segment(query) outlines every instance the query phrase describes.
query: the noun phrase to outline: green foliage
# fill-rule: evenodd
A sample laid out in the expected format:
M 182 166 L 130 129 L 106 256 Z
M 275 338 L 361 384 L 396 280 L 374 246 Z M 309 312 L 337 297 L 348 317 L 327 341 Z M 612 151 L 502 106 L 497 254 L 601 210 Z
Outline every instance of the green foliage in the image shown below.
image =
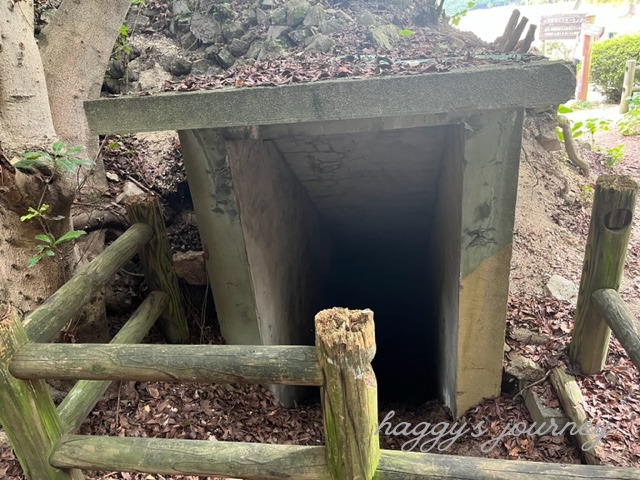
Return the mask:
M 453 18 L 455 15 L 464 11 L 481 8 L 490 8 L 500 6 L 525 4 L 524 0 L 475 0 L 474 4 L 470 6 L 469 4 L 469 0 L 445 0 L 444 7 L 445 11 Z
M 39 151 L 25 152 L 19 153 L 19 159 L 11 162 L 14 167 L 23 169 L 39 165 L 45 165 L 57 168 L 66 172 L 74 171 L 78 166 L 89 166 L 94 164 L 91 160 L 77 156 L 76 154 L 83 150 L 84 146 L 79 145 L 68 147 L 62 140 L 57 140 L 52 145 L 50 151 L 45 152 Z
M 607 167 L 611 168 L 617 164 L 622 158 L 623 154 L 622 150 L 624 146 L 623 144 L 619 144 L 615 146 L 605 150 L 604 162 Z
M 613 38 L 594 43 L 592 54 L 591 81 L 596 89 L 605 95 L 608 101 L 616 104 L 620 101 L 626 61 L 630 59 L 640 59 L 640 33 L 621 35 Z
M 629 110 L 617 123 L 619 133 L 626 136 L 629 135 L 640 135 L 640 93 L 635 93 L 631 98 L 629 106 Z
M 456 12 L 451 15 L 450 20 L 451 24 L 456 26 L 459 25 L 461 19 L 468 13 L 469 9 L 471 9 L 476 5 L 476 1 L 467 1 L 466 4 L 466 8 L 463 8 L 463 9 Z
M 90 165 L 94 163 L 88 159 L 76 156 L 84 147 L 80 145 L 68 147 L 62 140 L 57 140 L 51 146 L 50 150 L 45 152 L 41 151 L 23 152 L 12 163 L 15 168 L 28 168 L 40 165 L 44 165 L 58 169 L 65 172 L 71 172 L 84 165 Z M 60 221 L 66 217 L 59 215 L 52 216 L 45 214 L 50 206 L 44 202 L 37 207 L 28 207 L 27 214 L 20 216 L 21 221 L 37 220 L 44 231 L 34 236 L 40 242 L 35 247 L 36 253 L 27 260 L 27 267 L 31 268 L 46 256 L 51 257 L 55 256 L 57 248 L 61 243 L 73 240 L 86 233 L 82 230 L 69 230 L 57 238 L 52 234 L 47 222 L 52 221 Z
M 544 55 L 550 58 L 550 59 L 570 61 L 572 57 L 574 47 L 566 42 L 555 40 L 547 41 L 543 42 L 544 48 Z
M 405 28 L 398 30 L 398 35 L 403 36 L 410 36 L 414 34 L 414 33 L 412 30 Z
M 40 243 L 35 247 L 36 253 L 27 260 L 27 267 L 30 268 L 36 265 L 40 260 L 46 256 L 52 257 L 55 256 L 55 248 L 62 243 L 73 240 L 87 233 L 83 230 L 70 230 L 65 233 L 56 239 L 51 233 L 42 233 L 35 235 L 35 239 L 42 243 Z
M 587 131 L 590 135 L 590 141 L 592 146 L 596 145 L 595 144 L 595 133 L 599 130 L 605 131 L 609 130 L 609 126 L 612 120 L 594 118 L 590 118 L 585 120 L 584 124 L 581 128 L 582 131 Z M 581 123 L 580 121 L 575 123 Z
M 570 113 L 574 111 L 572 107 L 562 104 L 560 104 L 557 109 L 557 113 L 561 114 Z
M 120 28 L 119 33 L 114 46 L 114 55 L 117 60 L 123 62 L 127 60 L 131 52 L 131 48 L 128 39 L 128 29 L 126 25 L 122 24 Z

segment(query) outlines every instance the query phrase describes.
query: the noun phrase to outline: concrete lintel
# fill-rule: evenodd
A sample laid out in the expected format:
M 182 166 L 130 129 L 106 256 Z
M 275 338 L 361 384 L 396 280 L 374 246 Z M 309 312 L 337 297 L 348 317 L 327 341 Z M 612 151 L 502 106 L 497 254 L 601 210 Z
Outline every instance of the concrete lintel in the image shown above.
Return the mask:
M 167 93 L 150 96 L 131 96 L 85 102 L 85 109 L 91 131 L 96 134 L 250 126 L 426 114 L 433 114 L 462 110 L 490 110 L 513 107 L 528 107 L 564 103 L 574 95 L 575 75 L 567 63 L 543 60 L 522 64 L 494 65 L 461 69 L 443 73 L 323 81 L 273 87 L 233 88 L 209 91 Z

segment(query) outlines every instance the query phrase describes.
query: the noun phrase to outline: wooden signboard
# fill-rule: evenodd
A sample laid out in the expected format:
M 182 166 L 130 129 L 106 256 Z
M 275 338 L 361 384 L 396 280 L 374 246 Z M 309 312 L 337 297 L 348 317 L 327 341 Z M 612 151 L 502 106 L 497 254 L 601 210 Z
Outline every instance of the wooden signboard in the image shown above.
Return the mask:
M 569 14 L 559 14 L 542 16 L 540 22 L 539 39 L 544 41 L 549 40 L 574 39 L 580 34 L 583 24 L 586 21 L 587 15 L 582 13 L 571 13 Z

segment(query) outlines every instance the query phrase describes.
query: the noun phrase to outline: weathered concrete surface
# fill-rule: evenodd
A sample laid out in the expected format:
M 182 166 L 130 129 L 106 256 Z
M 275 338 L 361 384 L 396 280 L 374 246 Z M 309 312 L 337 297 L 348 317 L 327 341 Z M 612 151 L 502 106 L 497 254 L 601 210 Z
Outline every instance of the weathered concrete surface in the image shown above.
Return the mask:
M 85 102 L 85 109 L 91 131 L 95 134 L 130 133 L 144 131 L 177 130 L 286 124 L 352 119 L 402 116 L 441 113 L 463 110 L 484 110 L 557 104 L 567 101 L 572 95 L 566 93 L 575 89 L 575 73 L 566 62 L 550 62 L 545 60 L 519 65 L 495 65 L 461 69 L 444 73 L 325 81 L 275 87 L 232 88 L 209 91 L 171 93 L 148 96 L 115 98 Z
M 564 103 L 574 94 L 574 74 L 564 63 L 541 62 L 474 68 L 439 74 L 345 80 L 275 87 L 235 89 L 94 101 L 86 104 L 91 126 L 97 134 L 178 128 L 186 166 L 223 335 L 231 343 L 303 343 L 311 331 L 314 310 L 337 305 L 375 310 L 379 351 L 373 365 L 377 371 L 389 365 L 389 385 L 434 385 L 439 376 L 438 394 L 457 416 L 500 389 L 509 271 L 524 107 Z M 287 402 L 287 393 L 276 391 Z
M 194 208 L 198 221 L 198 227 L 202 242 L 217 313 L 220 319 L 221 333 L 229 344 L 262 344 L 259 328 L 254 292 L 244 237 L 240 221 L 237 201 L 231 176 L 226 143 L 216 130 L 191 130 L 179 132 L 183 155 L 190 161 L 185 161 L 185 167 L 194 204 Z

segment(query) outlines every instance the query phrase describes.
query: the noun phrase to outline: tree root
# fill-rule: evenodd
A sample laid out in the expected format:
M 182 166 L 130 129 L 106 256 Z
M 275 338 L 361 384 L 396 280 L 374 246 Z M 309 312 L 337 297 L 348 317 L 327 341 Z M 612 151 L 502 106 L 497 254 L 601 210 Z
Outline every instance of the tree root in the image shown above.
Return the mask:
M 563 133 L 565 148 L 568 156 L 571 162 L 580 168 L 583 174 L 588 178 L 590 170 L 587 162 L 581 158 L 577 151 L 575 143 L 572 134 L 569 120 L 565 116 L 558 115 L 557 117 L 558 123 Z

